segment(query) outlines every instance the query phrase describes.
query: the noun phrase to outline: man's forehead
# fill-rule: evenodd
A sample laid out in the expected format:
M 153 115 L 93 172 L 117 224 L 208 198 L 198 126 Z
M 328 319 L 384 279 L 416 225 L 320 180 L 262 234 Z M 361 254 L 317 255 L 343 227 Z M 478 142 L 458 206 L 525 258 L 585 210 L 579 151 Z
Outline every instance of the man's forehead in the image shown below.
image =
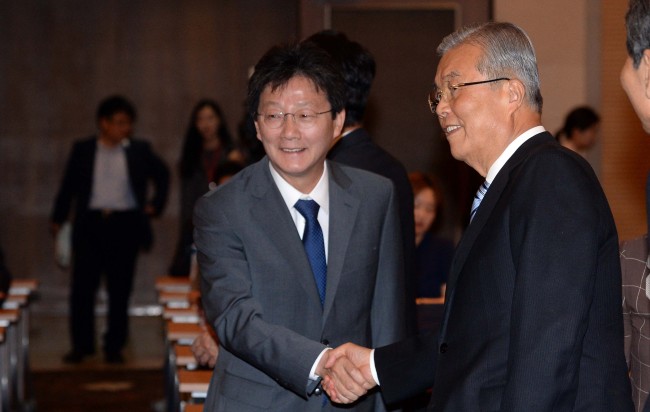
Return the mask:
M 471 50 L 471 45 L 461 45 L 449 51 L 441 58 L 436 75 L 436 80 L 442 82 L 450 82 L 457 78 L 471 74 L 477 71 L 476 67 L 478 56 L 475 50 Z

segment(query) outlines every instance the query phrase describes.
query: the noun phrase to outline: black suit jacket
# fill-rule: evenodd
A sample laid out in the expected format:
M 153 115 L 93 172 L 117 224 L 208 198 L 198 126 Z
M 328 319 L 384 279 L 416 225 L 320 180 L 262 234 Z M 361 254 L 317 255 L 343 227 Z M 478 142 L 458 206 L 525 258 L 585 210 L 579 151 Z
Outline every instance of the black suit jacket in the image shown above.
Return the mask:
M 75 212 L 75 225 L 88 211 L 92 191 L 95 155 L 97 147 L 97 137 L 91 137 L 75 142 L 68 160 L 61 186 L 57 195 L 51 217 L 51 222 L 60 224 L 67 220 L 73 204 Z M 169 172 L 166 166 L 160 158 L 154 154 L 148 142 L 135 139 L 128 139 L 123 145 L 126 155 L 128 172 L 132 190 L 138 204 L 138 208 L 143 211 L 145 206 L 151 204 L 155 210 L 155 215 L 162 213 L 166 202 L 169 186 Z M 151 234 L 148 220 L 143 213 L 143 247 L 148 248 L 151 242 Z M 146 197 L 150 182 L 153 186 L 154 190 L 150 200 Z
M 405 275 L 405 285 L 407 297 L 407 306 L 406 315 L 409 334 L 415 334 L 417 326 L 417 319 L 415 302 L 416 292 L 414 214 L 414 198 L 407 172 L 401 162 L 372 141 L 370 136 L 365 129 L 359 128 L 338 140 L 328 153 L 327 158 L 345 165 L 369 171 L 385 177 L 391 180 L 395 188 L 397 194 L 399 214 L 402 235 Z
M 623 349 L 623 327 L 621 309 L 621 280 L 616 229 L 607 201 L 591 168 L 579 155 L 560 147 L 549 133 L 541 133 L 523 144 L 507 162 L 492 183 L 478 211 L 459 243 L 450 273 L 444 317 L 438 336 L 421 337 L 376 350 L 375 359 L 383 394 L 389 403 L 427 386 L 434 385 L 430 409 L 436 411 L 633 411 Z

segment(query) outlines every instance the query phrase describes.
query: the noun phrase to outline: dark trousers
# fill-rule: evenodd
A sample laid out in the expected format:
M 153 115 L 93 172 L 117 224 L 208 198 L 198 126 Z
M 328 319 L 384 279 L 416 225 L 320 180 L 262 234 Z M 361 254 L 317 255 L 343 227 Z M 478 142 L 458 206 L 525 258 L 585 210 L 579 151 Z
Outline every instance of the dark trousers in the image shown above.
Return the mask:
M 96 211 L 91 211 L 76 220 L 74 229 L 73 242 L 74 257 L 70 301 L 70 331 L 73 350 L 83 353 L 93 353 L 95 349 L 95 320 L 94 311 L 96 295 L 102 275 L 104 275 L 108 298 L 108 321 L 107 330 L 104 335 L 103 350 L 108 353 L 115 353 L 121 351 L 128 337 L 128 305 L 133 283 L 136 261 L 141 237 L 139 231 L 142 226 L 141 222 L 142 216 L 140 212 L 134 211 L 109 213 Z

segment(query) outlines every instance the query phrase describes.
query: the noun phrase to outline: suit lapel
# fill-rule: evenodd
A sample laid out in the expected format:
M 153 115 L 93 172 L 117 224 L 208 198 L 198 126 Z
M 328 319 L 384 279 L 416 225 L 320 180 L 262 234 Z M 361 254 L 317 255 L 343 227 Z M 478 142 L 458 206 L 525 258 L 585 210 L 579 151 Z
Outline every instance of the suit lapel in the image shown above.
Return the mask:
M 316 305 L 320 308 L 320 299 L 308 259 L 301 240 L 285 202 L 270 174 L 268 160 L 267 157 L 256 164 L 251 180 L 251 210 L 252 220 L 251 224 L 259 230 L 261 236 L 272 239 L 276 249 L 268 252 L 276 254 L 287 264 L 286 275 L 295 277 L 295 281 L 303 288 L 305 292 Z
M 349 192 L 351 182 L 348 177 L 338 165 L 332 162 L 328 162 L 329 178 L 329 197 L 330 201 L 329 210 L 330 219 L 329 224 L 328 256 L 327 279 L 327 285 L 323 319 L 326 319 L 333 305 L 344 266 L 346 253 L 352 234 L 355 220 L 359 210 L 360 201 Z
M 499 172 L 491 184 L 476 213 L 474 218 L 467 228 L 458 245 L 453 259 L 449 274 L 445 299 L 445 311 L 440 336 L 444 337 L 446 331 L 447 321 L 450 309 L 453 304 L 453 299 L 456 285 L 461 272 L 469 254 L 478 236 L 483 229 L 510 180 L 512 170 L 527 158 L 537 147 L 555 141 L 549 133 L 545 132 L 534 136 L 527 141 L 516 151 Z

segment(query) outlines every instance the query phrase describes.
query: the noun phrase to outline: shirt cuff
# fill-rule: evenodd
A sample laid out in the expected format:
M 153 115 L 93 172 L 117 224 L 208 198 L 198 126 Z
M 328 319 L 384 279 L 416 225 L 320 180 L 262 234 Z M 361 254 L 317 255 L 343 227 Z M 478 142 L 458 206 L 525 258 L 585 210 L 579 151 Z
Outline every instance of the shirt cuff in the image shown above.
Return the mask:
M 321 377 L 315 374 L 316 370 L 317 367 L 322 357 L 327 350 L 331 350 L 333 348 L 326 347 L 319 355 L 316 359 L 310 371 L 309 378 L 311 380 L 315 381 L 320 379 Z
M 374 380 L 377 385 L 380 386 L 380 384 L 378 376 L 375 365 L 374 357 L 375 349 L 372 349 L 370 354 L 370 358 L 369 363 L 371 373 Z

